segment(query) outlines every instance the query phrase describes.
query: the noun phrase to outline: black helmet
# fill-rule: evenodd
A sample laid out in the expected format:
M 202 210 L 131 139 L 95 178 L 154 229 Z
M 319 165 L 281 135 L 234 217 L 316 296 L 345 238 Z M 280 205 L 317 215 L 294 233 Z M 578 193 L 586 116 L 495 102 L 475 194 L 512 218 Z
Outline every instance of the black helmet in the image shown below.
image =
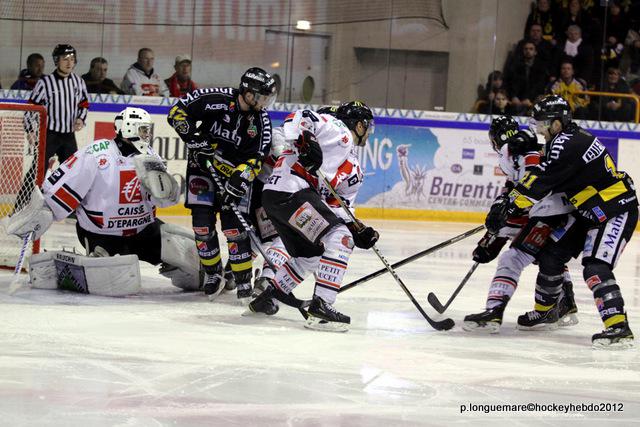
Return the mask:
M 327 114 L 335 117 L 337 113 L 337 111 L 339 107 L 337 106 L 326 106 L 319 108 L 316 112 L 319 114 Z
M 358 122 L 362 122 L 367 132 L 362 136 L 356 135 L 359 139 L 354 143 L 358 146 L 363 146 L 366 142 L 365 136 L 374 132 L 374 126 L 373 115 L 371 109 L 363 103 L 359 101 L 350 101 L 339 106 L 336 112 L 336 117 L 340 120 L 351 130 L 355 133 L 356 127 Z
M 489 130 L 489 137 L 493 147 L 493 148 L 498 153 L 507 140 L 517 133 L 519 129 L 519 125 L 512 117 L 506 116 L 499 116 L 492 120 Z
M 77 53 L 74 47 L 68 44 L 59 44 L 55 46 L 52 55 L 53 59 L 56 66 L 61 56 L 62 57 L 72 54 L 74 55 L 77 63 Z
M 548 95 L 535 104 L 532 110 L 531 116 L 535 122 L 549 122 L 549 124 L 554 120 L 558 119 L 561 123 L 563 128 L 570 124 L 572 119 L 572 114 L 571 109 L 567 101 L 559 95 Z
M 258 67 L 253 67 L 249 69 L 242 75 L 239 90 L 240 94 L 243 95 L 248 92 L 255 94 L 255 103 L 251 108 L 258 110 L 269 108 L 275 103 L 277 94 L 276 91 L 276 83 L 272 76 L 262 69 Z

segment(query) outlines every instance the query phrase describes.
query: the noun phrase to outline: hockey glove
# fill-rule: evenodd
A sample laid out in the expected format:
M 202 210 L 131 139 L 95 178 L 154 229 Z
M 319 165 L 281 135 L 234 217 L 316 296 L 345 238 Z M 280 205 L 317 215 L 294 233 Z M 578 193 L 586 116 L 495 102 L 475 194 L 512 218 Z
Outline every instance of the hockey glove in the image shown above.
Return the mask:
M 495 234 L 487 232 L 479 242 L 473 252 L 472 257 L 474 261 L 483 264 L 488 263 L 496 258 L 507 241 L 507 237 L 499 237 Z
M 250 181 L 244 176 L 244 172 L 239 170 L 235 170 L 228 179 L 225 185 L 225 192 L 222 201 L 223 205 L 236 204 L 245 196 L 249 189 Z
M 213 164 L 214 162 L 215 151 L 217 147 L 217 143 L 213 142 L 205 135 L 195 135 L 193 140 L 187 143 L 186 144 L 189 150 L 189 153 L 192 160 L 201 170 L 209 172 L 207 161 Z
M 507 216 L 508 218 L 509 199 L 507 195 L 503 194 L 496 199 L 490 208 L 489 212 L 485 220 L 485 225 L 487 229 L 490 233 L 497 234 L 500 229 L 506 224 Z
M 346 224 L 350 231 L 351 231 L 355 246 L 359 248 L 365 249 L 369 249 L 375 245 L 379 238 L 379 234 L 376 230 L 369 226 L 365 226 L 362 222 L 356 220 L 356 222 L 352 222 Z
M 507 144 L 508 144 L 509 152 L 512 156 L 524 155 L 525 154 L 534 151 L 539 151 L 540 147 L 539 147 L 537 138 L 535 134 L 529 130 L 519 130 L 515 135 L 508 139 Z
M 297 149 L 299 154 L 298 161 L 310 174 L 315 175 L 317 171 L 321 166 L 323 161 L 323 154 L 319 144 L 315 136 L 312 132 L 304 130 L 295 143 Z

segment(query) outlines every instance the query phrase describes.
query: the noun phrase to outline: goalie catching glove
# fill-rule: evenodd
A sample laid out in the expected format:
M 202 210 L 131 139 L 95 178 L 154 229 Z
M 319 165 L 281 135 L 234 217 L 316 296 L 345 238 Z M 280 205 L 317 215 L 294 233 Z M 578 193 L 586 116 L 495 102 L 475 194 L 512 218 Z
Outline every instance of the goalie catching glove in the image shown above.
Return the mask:
M 376 230 L 369 226 L 365 226 L 363 223 L 356 219 L 356 221 L 346 224 L 349 230 L 351 231 L 355 246 L 359 248 L 365 249 L 369 249 L 375 245 L 379 238 L 379 234 Z
M 155 199 L 173 204 L 177 203 L 179 198 L 179 185 L 175 179 L 166 171 L 166 166 L 160 158 L 154 155 L 141 154 L 134 157 L 134 167 L 141 184 Z
M 7 233 L 21 237 L 26 235 L 32 231 L 34 234 L 31 240 L 36 240 L 40 238 L 51 225 L 53 222 L 53 213 L 46 203 L 43 195 L 38 187 L 34 187 L 31 199 L 27 205 L 9 217 L 3 218 L 2 223 Z
M 317 171 L 321 166 L 323 161 L 323 153 L 315 135 L 312 132 L 304 130 L 299 136 L 295 143 L 295 146 L 298 151 L 298 161 L 310 174 L 315 175 Z

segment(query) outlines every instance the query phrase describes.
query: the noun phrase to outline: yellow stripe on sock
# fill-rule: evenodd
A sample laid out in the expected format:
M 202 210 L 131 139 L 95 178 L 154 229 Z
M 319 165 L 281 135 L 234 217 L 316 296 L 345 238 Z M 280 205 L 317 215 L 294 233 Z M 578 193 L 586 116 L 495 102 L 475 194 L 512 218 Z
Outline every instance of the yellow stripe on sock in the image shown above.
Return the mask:
M 239 272 L 249 270 L 251 270 L 252 266 L 252 261 L 250 260 L 245 262 L 237 264 L 235 263 L 231 263 L 231 268 L 233 272 Z
M 542 305 L 538 303 L 537 302 L 534 306 L 534 310 L 544 312 L 548 311 L 555 306 L 554 305 L 554 304 L 547 306 Z
M 604 324 L 605 328 L 608 328 L 618 323 L 620 323 L 626 321 L 626 319 L 625 315 L 615 315 L 610 318 L 604 320 Z
M 213 266 L 221 262 L 221 258 L 219 254 L 217 256 L 212 259 L 202 259 L 201 257 L 201 261 L 202 265 L 207 266 Z

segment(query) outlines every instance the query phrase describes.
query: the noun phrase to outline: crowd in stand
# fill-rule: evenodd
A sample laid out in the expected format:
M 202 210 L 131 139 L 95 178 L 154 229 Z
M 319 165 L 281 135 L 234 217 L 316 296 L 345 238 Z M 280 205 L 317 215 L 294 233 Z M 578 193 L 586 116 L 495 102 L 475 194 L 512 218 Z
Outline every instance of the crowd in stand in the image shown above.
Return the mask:
M 600 1 L 588 0 L 536 0 L 524 26 L 524 38 L 517 43 L 507 57 L 502 71 L 496 70 L 490 73 L 485 85 L 479 87 L 474 112 L 486 114 L 526 115 L 534 103 L 545 94 L 558 94 L 568 101 L 576 118 L 612 121 L 635 121 L 635 102 L 630 98 L 610 96 L 589 96 L 577 92 L 592 91 L 632 94 L 640 95 L 640 2 L 631 0 L 609 0 L 606 6 L 602 6 Z
M 192 62 L 190 56 L 185 54 L 175 57 L 174 73 L 164 81 L 154 69 L 154 53 L 152 49 L 143 48 L 138 51 L 137 61 L 129 67 L 123 78 L 120 86 L 116 85 L 113 80 L 107 78 L 108 66 L 108 61 L 102 57 L 92 58 L 89 71 L 81 76 L 85 82 L 89 93 L 106 94 L 127 94 L 143 96 L 153 96 L 180 97 L 197 88 L 196 83 L 191 78 L 191 66 Z M 40 53 L 32 53 L 27 57 L 26 68 L 20 71 L 18 78 L 9 89 L 18 90 L 33 90 L 38 80 L 43 77 L 45 69 L 45 59 Z

